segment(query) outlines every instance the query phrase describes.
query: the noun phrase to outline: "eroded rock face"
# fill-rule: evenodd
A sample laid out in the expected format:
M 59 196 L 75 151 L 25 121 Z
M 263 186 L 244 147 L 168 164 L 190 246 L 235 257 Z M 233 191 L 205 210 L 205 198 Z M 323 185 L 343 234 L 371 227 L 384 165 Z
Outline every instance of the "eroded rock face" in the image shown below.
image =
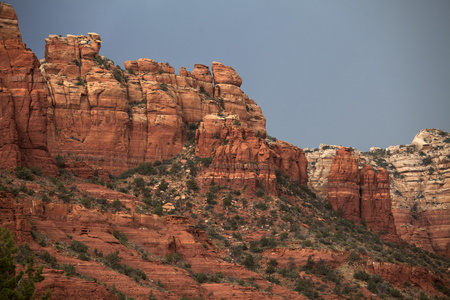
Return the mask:
M 450 134 L 441 130 L 431 129 L 424 129 L 418 133 L 413 140 L 412 145 L 392 146 L 386 149 L 385 161 L 391 166 L 391 194 L 393 211 L 396 221 L 397 231 L 402 239 L 425 249 L 449 257 L 450 253 L 450 170 Z
M 394 221 L 391 209 L 391 203 L 389 189 L 389 177 L 387 171 L 380 167 L 377 174 L 371 165 L 365 164 L 361 170 L 358 168 L 358 157 L 354 155 L 351 149 L 344 147 L 340 147 L 333 161 L 328 179 L 328 200 L 332 205 L 334 210 L 341 210 L 344 217 L 358 223 L 364 222 L 367 227 L 377 232 L 384 232 L 388 233 L 387 237 L 392 240 L 397 240 L 396 230 L 394 225 Z
M 196 134 L 196 155 L 203 157 L 212 157 L 212 162 L 207 170 L 198 175 L 199 180 L 207 185 L 212 183 L 229 186 L 238 190 L 246 188 L 254 192 L 258 187 L 262 187 L 274 194 L 277 194 L 277 190 L 275 170 L 279 169 L 301 184 L 307 184 L 307 163 L 303 150 L 284 141 L 272 141 L 259 136 L 257 132 L 248 128 L 246 123 L 239 121 L 239 116 L 231 115 L 226 117 L 217 115 L 210 115 L 205 117 Z
M 432 252 L 448 256 L 450 255 L 450 216 L 448 209 L 450 198 L 450 181 L 449 177 L 450 159 L 450 144 L 448 139 L 450 134 L 441 130 L 433 129 L 424 129 L 417 134 L 410 145 L 391 146 L 386 149 L 372 147 L 369 152 L 352 151 L 358 159 L 358 163 L 361 168 L 364 164 L 369 164 L 376 169 L 385 169 L 389 176 L 389 195 L 397 233 L 401 239 Z M 329 183 L 326 175 L 330 173 L 332 162 L 331 158 L 337 151 L 338 146 L 321 145 L 320 149 L 304 149 L 309 163 L 308 169 L 309 183 L 311 189 L 317 194 L 323 197 L 327 197 Z M 388 193 L 386 188 L 383 193 Z
M 6 40 L 11 39 L 18 40 L 22 41 L 21 34 L 18 25 L 18 21 L 17 16 L 12 6 L 8 4 L 4 3 L 0 3 L 0 21 L 1 25 L 0 30 L 0 40 Z
M 205 298 L 213 292 L 215 297 L 224 297 L 242 299 L 301 299 L 302 295 L 280 286 L 273 287 L 278 296 L 274 297 L 263 291 L 270 285 L 260 275 L 249 270 L 243 266 L 226 262 L 220 258 L 222 253 L 217 250 L 213 242 L 207 238 L 205 232 L 192 226 L 187 218 L 173 215 L 161 217 L 154 215 L 136 213 L 135 209 L 139 204 L 136 197 L 112 191 L 102 186 L 83 183 L 78 185 L 78 189 L 91 195 L 102 196 L 108 203 L 118 198 L 132 213 L 104 211 L 92 208 L 88 209 L 79 204 L 47 203 L 32 198 L 22 199 L 18 204 L 10 193 L 0 192 L 0 225 L 13 231 L 19 244 L 27 242 L 34 253 L 41 254 L 46 251 L 57 260 L 58 264 L 72 264 L 77 272 L 87 278 L 96 279 L 95 281 L 65 276 L 62 270 L 57 270 L 50 267 L 44 269 L 45 281 L 36 284 L 36 296 L 42 296 L 49 287 L 53 297 L 71 299 L 89 298 L 102 299 L 117 299 L 111 292 L 112 286 L 129 297 L 137 299 L 148 299 L 151 291 L 157 299 L 178 299 L 182 297 Z M 147 278 L 138 282 L 133 278 L 106 266 L 97 259 L 83 260 L 52 247 L 42 247 L 31 238 L 32 223 L 36 232 L 42 233 L 52 242 L 58 241 L 59 245 L 70 245 L 72 241 L 78 241 L 86 245 L 90 256 L 95 257 L 100 253 L 105 256 L 116 251 L 120 253 L 120 264 L 140 270 L 145 273 Z M 191 272 L 196 273 L 216 274 L 219 269 L 224 277 L 229 277 L 246 279 L 251 277 L 261 286 L 261 290 L 254 289 L 226 282 L 213 284 L 199 284 L 193 277 Z M 165 262 L 164 256 L 177 254 L 184 262 L 189 264 L 190 271 Z M 132 247 L 121 244 L 114 235 L 114 231 L 124 234 Z
M 360 193 L 360 174 L 358 166 L 358 159 L 349 148 L 340 147 L 333 161 L 328 179 L 328 201 L 333 205 L 333 209 L 336 210 L 341 209 L 344 217 L 353 221 L 358 222 L 361 220 Z
M 39 70 L 39 62 L 34 54 L 22 41 L 18 25 L 17 17 L 12 7 L 8 4 L 0 3 L 0 125 L 0 168 L 11 169 L 19 165 L 27 167 L 38 166 L 46 173 L 50 175 L 57 174 L 56 164 L 47 151 L 46 122 L 46 114 L 47 104 L 43 78 Z
M 227 84 L 234 85 L 238 87 L 242 86 L 242 80 L 241 78 L 234 69 L 228 66 L 226 66 L 219 62 L 213 62 L 212 64 L 212 68 L 214 76 L 214 81 L 216 85 L 221 84 Z
M 411 266 L 404 264 L 401 265 L 384 262 L 370 262 L 366 264 L 365 269 L 369 272 L 373 274 L 377 274 L 395 286 L 401 288 L 407 282 L 421 289 L 430 293 L 435 293 L 434 285 L 438 282 L 440 282 L 439 278 L 427 269 L 422 267 L 415 266 Z
M 389 176 L 387 171 L 380 167 L 377 174 L 371 165 L 365 164 L 361 170 L 360 195 L 361 193 L 361 222 L 363 219 L 367 226 L 376 232 L 386 232 L 391 235 L 390 240 L 397 240 L 396 230 L 391 207 Z
M 46 41 L 45 65 L 41 68 L 47 83 L 49 108 L 48 113 L 48 137 L 49 149 L 53 155 L 64 155 L 73 154 L 80 160 L 86 161 L 95 169 L 102 168 L 116 175 L 143 162 L 167 159 L 181 152 L 186 138 L 185 124 L 199 123 L 205 116 L 220 110 L 239 113 L 241 119 L 251 129 L 265 137 L 265 118 L 260 108 L 235 85 L 224 84 L 224 91 L 219 93 L 220 98 L 214 96 L 213 76 L 207 66 L 196 64 L 192 73 L 182 68 L 179 75 L 175 75 L 173 67 L 146 58 L 135 61 L 126 61 L 124 65 L 127 71 L 121 70 L 110 61 L 99 55 L 101 39 L 98 34 L 91 33 L 87 36 L 74 36 L 60 37 L 52 34 Z M 217 72 L 221 82 L 226 82 L 226 78 L 240 78 L 233 69 L 222 64 L 215 63 L 219 68 Z M 232 85 L 233 90 L 226 89 Z

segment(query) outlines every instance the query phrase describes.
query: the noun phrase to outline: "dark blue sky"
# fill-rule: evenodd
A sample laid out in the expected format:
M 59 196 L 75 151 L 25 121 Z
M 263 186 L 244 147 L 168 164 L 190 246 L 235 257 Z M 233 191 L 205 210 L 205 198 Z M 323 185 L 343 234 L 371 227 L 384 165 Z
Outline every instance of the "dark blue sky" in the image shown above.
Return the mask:
M 266 117 L 268 134 L 302 147 L 318 147 L 320 143 L 350 146 L 364 151 L 373 146 L 386 147 L 393 145 L 410 143 L 417 132 L 425 128 L 438 128 L 450 132 L 450 0 L 320 0 L 266 1 L 262 0 L 190 1 L 162 0 L 158 1 L 82 0 L 9 0 L 16 10 L 23 39 L 39 58 L 43 58 L 45 39 L 50 34 L 86 34 L 93 31 L 102 35 L 103 45 L 100 53 L 121 65 L 124 61 L 148 57 L 157 61 L 168 62 L 178 71 L 181 65 L 192 71 L 195 62 L 210 65 L 214 60 L 233 67 L 243 78 L 242 89 L 260 105 Z

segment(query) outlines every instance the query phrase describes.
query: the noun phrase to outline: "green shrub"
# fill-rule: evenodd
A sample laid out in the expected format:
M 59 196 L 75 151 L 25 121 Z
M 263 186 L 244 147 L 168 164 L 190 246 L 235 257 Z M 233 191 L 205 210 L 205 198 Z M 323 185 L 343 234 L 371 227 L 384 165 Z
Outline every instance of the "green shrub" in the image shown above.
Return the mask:
M 251 270 L 254 270 L 257 266 L 257 264 L 252 254 L 247 254 L 242 264 L 246 267 Z
M 195 180 L 191 179 L 189 180 L 187 180 L 186 185 L 189 191 L 190 190 L 191 190 L 195 192 L 199 190 L 199 188 Z
M 264 191 L 260 188 L 259 187 L 255 193 L 256 196 L 261 198 L 262 197 L 264 196 Z
M 160 216 L 163 214 L 163 210 L 162 203 L 158 202 L 155 206 L 153 210 L 153 213 Z
M 395 298 L 402 298 L 403 296 L 400 290 L 399 290 L 395 288 L 390 288 L 389 292 L 391 296 L 393 296 Z
M 65 164 L 64 159 L 59 153 L 55 158 L 57 165 L 60 168 L 64 168 Z
M 126 245 L 128 241 L 128 239 L 126 235 L 124 234 L 126 233 L 121 233 L 117 231 L 113 231 L 113 234 L 114 236 L 121 244 Z
M 29 181 L 33 181 L 34 179 L 32 172 L 28 169 L 24 167 L 18 166 L 15 168 L 15 175 L 17 178 Z
M 41 176 L 42 175 L 42 171 L 40 167 L 36 166 L 32 166 L 30 169 L 30 170 L 33 174 L 37 176 Z
M 121 210 L 122 206 L 122 204 L 120 200 L 116 199 L 115 199 L 112 204 L 112 207 L 117 211 Z
M 162 179 L 158 187 L 159 190 L 162 191 L 166 191 L 168 189 L 169 185 L 165 180 L 166 179 Z
M 159 85 L 159 89 L 163 91 L 168 91 L 168 85 L 166 83 L 162 83 Z
M 208 166 L 212 163 L 213 159 L 212 157 L 207 157 L 203 158 L 198 158 L 198 160 L 203 166 L 208 167 L 210 167 Z
M 114 269 L 117 269 L 119 266 L 120 268 L 120 262 L 122 258 L 120 257 L 119 256 L 119 251 L 114 251 L 116 252 L 112 252 L 104 256 L 104 259 L 107 265 L 108 266 Z
M 260 239 L 259 243 L 260 247 L 267 248 L 273 248 L 277 246 L 277 241 L 272 237 L 270 237 L 268 238 L 264 236 Z
M 74 251 L 78 253 L 87 253 L 88 247 L 88 246 L 81 242 L 76 240 L 72 240 L 70 246 L 70 248 Z
M 81 203 L 84 207 L 89 208 L 90 208 L 92 204 L 91 199 L 87 197 L 84 197 L 81 199 Z
M 74 265 L 72 264 L 62 264 L 61 266 L 60 264 L 60 269 L 63 270 L 65 275 L 69 277 L 76 275 L 76 273 L 77 273 Z
M 213 205 L 217 204 L 217 201 L 214 200 L 218 197 L 217 196 L 214 192 L 210 191 L 208 191 L 206 194 L 206 200 L 207 204 Z
M 432 162 L 432 158 L 429 156 L 428 156 L 422 160 L 422 165 L 425 166 L 430 165 Z
M 353 253 L 352 251 L 347 259 L 348 263 L 351 265 L 355 262 L 361 260 L 360 256 L 355 252 L 353 250 Z
M 51 255 L 48 251 L 45 251 L 44 253 L 40 255 L 40 258 L 44 261 L 48 263 L 49 263 L 52 268 L 56 268 L 57 266 L 57 261 L 55 257 Z
M 17 247 L 17 252 L 14 259 L 15 262 L 21 264 L 25 264 L 29 262 L 33 257 L 34 255 L 28 244 L 22 244 Z
M 268 207 L 267 206 L 265 203 L 260 201 L 261 202 L 256 203 L 254 207 L 261 210 L 267 210 Z
M 197 282 L 201 284 L 207 282 L 208 278 L 208 274 L 207 276 L 205 273 L 197 273 L 199 274 L 195 274 L 195 278 Z
M 370 280 L 371 277 L 370 274 L 369 274 L 364 271 L 359 271 L 355 273 L 354 273 L 353 277 L 356 279 L 366 281 L 366 282 Z

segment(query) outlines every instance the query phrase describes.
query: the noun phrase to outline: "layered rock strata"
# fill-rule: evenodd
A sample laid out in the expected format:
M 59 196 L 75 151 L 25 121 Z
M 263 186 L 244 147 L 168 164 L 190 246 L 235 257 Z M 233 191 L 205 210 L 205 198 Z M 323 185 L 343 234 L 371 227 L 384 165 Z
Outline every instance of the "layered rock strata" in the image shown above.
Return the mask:
M 47 107 L 44 81 L 39 69 L 39 62 L 34 54 L 22 41 L 15 12 L 11 6 L 0 2 L 0 125 L 0 169 L 12 169 L 19 165 L 27 167 L 38 166 L 46 173 L 52 175 L 57 174 L 56 164 L 47 151 L 46 120 L 46 111 Z
M 391 206 L 397 233 L 401 239 L 430 251 L 446 256 L 450 256 L 450 216 L 448 212 L 450 199 L 450 134 L 444 131 L 435 129 L 424 129 L 415 136 L 411 144 L 407 145 L 391 146 L 386 149 L 372 147 L 369 152 L 361 152 L 353 149 L 354 156 L 358 158 L 358 164 L 361 168 L 365 164 L 369 164 L 376 169 L 384 168 L 388 171 L 389 179 Z M 336 154 L 338 146 L 322 145 L 317 149 L 305 149 L 308 162 L 308 174 L 310 188 L 319 196 L 326 198 L 328 194 L 328 175 L 331 169 L 332 159 Z
M 227 262 L 222 259 L 222 254 L 206 236 L 205 232 L 189 224 L 188 218 L 173 215 L 161 217 L 154 215 L 136 213 L 135 208 L 140 204 L 136 197 L 110 190 L 102 186 L 82 183 L 77 186 L 81 191 L 95 193 L 109 202 L 119 199 L 131 212 L 114 212 L 93 208 L 87 209 L 81 205 L 51 202 L 47 203 L 31 198 L 25 198 L 16 203 L 12 194 L 0 192 L 0 225 L 14 231 L 18 243 L 28 243 L 32 251 L 38 255 L 43 254 L 45 250 L 61 265 L 71 264 L 80 276 L 89 280 L 66 276 L 63 271 L 47 266 L 44 270 L 45 281 L 36 284 L 36 293 L 39 297 L 50 287 L 52 297 L 71 299 L 89 298 L 102 299 L 116 299 L 111 290 L 116 290 L 136 299 L 148 299 L 150 294 L 159 299 L 201 298 L 266 299 L 303 299 L 300 294 L 277 285 L 272 288 L 277 294 L 271 295 L 263 291 L 270 285 L 263 277 L 243 266 Z M 215 274 L 220 270 L 224 278 L 230 277 L 245 280 L 251 278 L 260 286 L 261 290 L 222 281 L 213 285 L 209 283 L 200 284 L 191 276 L 198 273 Z M 139 281 L 134 278 L 109 267 L 98 258 L 107 256 L 117 251 L 120 255 L 119 260 L 121 265 L 140 270 L 146 276 Z M 54 244 L 69 248 L 73 241 L 81 242 L 88 247 L 86 255 L 97 258 L 85 260 L 49 245 Z M 164 258 L 175 254 L 190 267 L 182 268 L 175 264 L 168 263 Z M 115 237 L 114 232 L 119 232 L 127 237 L 128 242 L 123 244 Z M 35 242 L 31 233 L 33 229 L 34 234 L 43 238 L 47 246 Z
M 365 164 L 361 170 L 358 166 L 358 157 L 352 153 L 350 148 L 340 147 L 332 163 L 330 173 L 328 177 L 328 200 L 332 205 L 334 210 L 341 210 L 342 216 L 357 223 L 365 223 L 367 227 L 377 232 L 386 232 L 391 240 L 397 240 L 396 230 L 391 209 L 391 202 L 389 190 L 389 177 L 387 171 L 380 167 L 377 174 L 371 165 Z
M 193 71 L 189 72 L 184 68 L 180 68 L 180 75 L 176 75 L 173 67 L 147 58 L 124 62 L 126 71 L 122 70 L 111 61 L 99 55 L 101 39 L 98 34 L 90 32 L 88 36 L 74 36 L 60 37 L 52 34 L 46 40 L 45 61 L 42 66 L 42 71 L 45 76 L 48 92 L 48 141 L 51 154 L 66 156 L 70 153 L 87 162 L 95 168 L 104 168 L 116 175 L 143 162 L 167 159 L 181 152 L 186 138 L 186 124 L 198 123 L 207 115 L 221 111 L 239 115 L 241 121 L 265 138 L 265 118 L 260 109 L 240 88 L 242 81 L 239 76 L 232 68 L 216 62 L 213 63 L 214 76 L 206 65 L 196 64 Z
M 303 150 L 286 142 L 262 137 L 245 123 L 240 121 L 239 115 L 222 116 L 218 115 L 210 115 L 205 117 L 196 134 L 196 156 L 212 158 L 212 163 L 206 170 L 196 177 L 206 185 L 213 183 L 228 186 L 238 190 L 247 189 L 254 192 L 257 188 L 263 188 L 277 195 L 277 181 L 275 171 L 278 169 L 300 184 L 307 184 L 307 162 Z

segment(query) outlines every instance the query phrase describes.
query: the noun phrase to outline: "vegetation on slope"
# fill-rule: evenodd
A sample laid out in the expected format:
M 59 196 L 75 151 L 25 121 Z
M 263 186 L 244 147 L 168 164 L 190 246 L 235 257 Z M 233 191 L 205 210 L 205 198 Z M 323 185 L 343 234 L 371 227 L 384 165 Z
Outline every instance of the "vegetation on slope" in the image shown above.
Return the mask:
M 110 213 L 132 214 L 131 208 L 119 199 L 96 198 L 78 189 L 77 184 L 87 182 L 103 185 L 109 189 L 137 197 L 138 201 L 133 212 L 139 214 L 174 215 L 186 217 L 197 230 L 204 231 L 209 239 L 201 244 L 205 251 L 217 251 L 224 262 L 241 265 L 259 275 L 266 283 L 264 290 L 256 278 L 224 276 L 221 272 L 197 272 L 197 266 L 191 264 L 178 253 L 168 253 L 164 256 L 156 255 L 134 241 L 124 233 L 116 231 L 111 234 L 124 248 L 107 253 L 89 247 L 74 238 L 70 242 L 52 241 L 35 226 L 31 234 L 39 246 L 57 250 L 60 255 L 74 259 L 94 262 L 131 278 L 139 285 L 152 291 L 170 291 L 171 287 L 150 281 L 145 271 L 122 262 L 124 249 L 128 249 L 144 263 L 150 261 L 172 265 L 183 270 L 200 285 L 215 283 L 251 287 L 269 295 L 273 292 L 274 287 L 279 286 L 298 292 L 311 299 L 325 298 L 334 295 L 348 299 L 367 299 L 371 297 L 414 299 L 445 299 L 448 294 L 448 276 L 449 260 L 411 245 L 391 243 L 383 240 L 383 233 L 376 233 L 343 218 L 323 199 L 319 199 L 305 186 L 298 185 L 281 172 L 276 172 L 279 196 L 270 195 L 260 187 L 254 194 L 246 190 L 233 190 L 224 186 L 212 185 L 208 188 L 202 187 L 195 179 L 196 174 L 208 166 L 209 160 L 195 157 L 193 145 L 189 144 L 186 151 L 169 160 L 142 164 L 118 177 L 102 178 L 95 176 L 89 180 L 80 179 L 62 169 L 59 178 L 42 176 L 38 170 L 17 169 L 15 173 L 2 172 L 0 190 L 12 193 L 18 201 L 31 198 L 42 201 L 46 205 L 60 202 Z M 416 282 L 405 281 L 400 284 L 391 278 L 384 278 L 369 267 L 375 263 L 381 263 L 394 269 L 398 266 L 425 268 L 433 273 L 434 279 L 432 290 L 422 290 Z M 48 268 L 62 269 L 67 276 L 75 276 L 88 280 L 96 280 L 76 270 L 73 264 L 60 262 L 46 250 L 37 255 L 38 262 Z M 127 296 L 113 286 L 109 290 L 122 298 Z

